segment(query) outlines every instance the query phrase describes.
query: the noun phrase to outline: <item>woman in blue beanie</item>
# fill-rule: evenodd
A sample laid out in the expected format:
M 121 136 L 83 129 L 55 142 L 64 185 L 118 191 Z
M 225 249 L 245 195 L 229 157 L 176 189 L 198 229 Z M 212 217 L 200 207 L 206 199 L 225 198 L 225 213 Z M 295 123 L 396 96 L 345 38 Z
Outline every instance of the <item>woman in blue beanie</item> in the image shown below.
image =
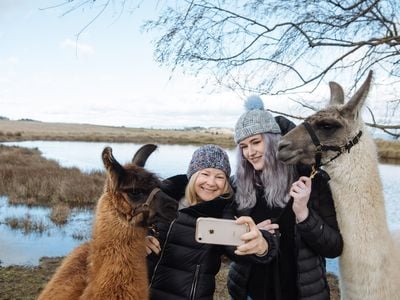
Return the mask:
M 150 287 L 150 299 L 166 300 L 193 299 L 207 299 L 212 300 L 215 289 L 215 275 L 219 272 L 222 253 L 232 258 L 242 255 L 248 257 L 246 259 L 253 262 L 264 262 L 266 258 L 257 256 L 267 251 L 274 252 L 273 246 L 269 247 L 267 240 L 263 236 L 257 226 L 246 217 L 241 218 L 238 222 L 248 222 L 251 231 L 245 234 L 248 238 L 245 245 L 241 245 L 237 249 L 232 247 L 199 243 L 195 241 L 195 233 L 196 221 L 198 217 L 208 217 L 221 218 L 225 207 L 231 203 L 233 193 L 229 180 L 231 170 L 227 153 L 217 145 L 205 145 L 196 150 L 193 154 L 187 173 L 188 182 L 185 189 L 185 197 L 181 199 L 177 218 L 170 224 L 158 224 L 159 234 L 156 238 L 152 236 L 147 237 L 147 245 Z
M 227 216 L 250 216 L 262 231 L 268 231 L 279 237 L 279 250 L 273 259 L 265 264 L 246 264 L 239 262 L 232 262 L 228 276 L 228 291 L 234 300 L 247 299 L 258 300 L 283 299 L 288 300 L 301 299 L 326 300 L 330 298 L 329 288 L 326 277 L 325 257 L 333 258 L 341 255 L 343 243 L 336 219 L 336 215 L 331 193 L 326 176 L 319 174 L 310 180 L 310 167 L 302 165 L 294 166 L 285 165 L 277 159 L 278 144 L 280 137 L 294 127 L 293 123 L 281 116 L 275 118 L 264 108 L 262 100 L 257 96 L 251 96 L 245 101 L 246 112 L 240 116 L 235 127 L 234 138 L 237 145 L 238 163 L 234 183 L 235 199 Z

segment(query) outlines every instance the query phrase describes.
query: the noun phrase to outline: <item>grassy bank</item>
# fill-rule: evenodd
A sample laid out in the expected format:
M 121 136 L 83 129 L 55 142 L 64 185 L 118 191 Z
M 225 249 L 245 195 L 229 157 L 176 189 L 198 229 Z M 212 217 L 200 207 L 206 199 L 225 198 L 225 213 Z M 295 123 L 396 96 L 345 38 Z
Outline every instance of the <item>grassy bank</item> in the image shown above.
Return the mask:
M 62 257 L 56 257 L 52 258 L 44 257 L 40 261 L 38 267 L 11 266 L 9 267 L 0 267 L 0 300 L 7 300 L 11 299 L 16 300 L 31 300 L 36 299 L 40 292 L 51 277 L 61 262 Z M 228 263 L 223 263 L 220 271 L 217 275 L 216 282 L 217 280 L 216 291 L 214 297 L 215 300 L 228 300 L 229 298 L 226 287 L 226 278 L 228 270 Z M 331 300 L 339 300 L 338 278 L 332 274 L 328 274 L 328 280 L 331 290 Z
M 81 172 L 78 168 L 61 168 L 57 161 L 45 159 L 38 150 L 19 147 L 11 147 L 0 145 L 0 195 L 7 195 L 12 203 L 17 203 L 21 202 L 30 205 L 41 205 L 52 206 L 55 204 L 67 203 L 73 206 L 92 206 L 97 200 L 102 190 L 105 178 L 104 173 L 97 171 L 86 174 Z
M 234 147 L 234 144 L 231 131 L 224 129 L 207 129 L 167 130 L 136 128 L 105 126 L 82 124 L 50 123 L 31 121 L 18 121 L 0 120 L 0 141 L 44 140 L 71 141 L 108 142 L 136 143 L 175 144 L 182 145 L 187 144 L 200 145 L 210 143 L 215 143 L 227 148 Z
M 29 140 L 60 141 L 77 141 L 100 142 L 125 142 L 142 144 L 146 143 L 186 145 L 184 144 L 200 145 L 211 143 L 217 144 L 223 147 L 230 148 L 235 147 L 232 130 L 219 128 L 211 128 L 207 129 L 201 128 L 195 128 L 180 130 L 169 130 L 104 126 L 85 124 L 51 123 L 32 121 L 20 121 L 0 120 L 0 141 L 22 141 Z M 389 141 L 376 139 L 378 148 L 379 156 L 383 162 L 400 163 L 400 141 Z

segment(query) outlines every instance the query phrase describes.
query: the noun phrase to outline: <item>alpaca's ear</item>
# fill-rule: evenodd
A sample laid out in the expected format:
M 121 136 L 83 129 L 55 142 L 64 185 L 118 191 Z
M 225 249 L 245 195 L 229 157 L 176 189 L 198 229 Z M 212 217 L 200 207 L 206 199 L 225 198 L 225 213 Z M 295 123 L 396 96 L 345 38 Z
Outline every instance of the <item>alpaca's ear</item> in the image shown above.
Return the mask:
M 143 167 L 144 167 L 146 162 L 148 158 L 157 148 L 157 146 L 153 144 L 145 144 L 147 145 L 143 145 L 140 149 L 139 148 L 132 159 L 132 163 L 138 166 Z
M 102 153 L 102 158 L 104 166 L 107 171 L 110 180 L 109 183 L 111 185 L 110 188 L 115 191 L 115 189 L 119 186 L 120 178 L 124 177 L 125 171 L 124 169 L 114 157 L 112 153 L 112 148 L 109 147 L 105 147 Z
M 344 93 L 342 88 L 338 83 L 334 82 L 329 82 L 329 84 L 331 96 L 329 103 L 329 106 L 335 105 L 339 105 L 344 104 Z
M 372 79 L 373 72 L 371 71 L 370 71 L 367 78 L 362 85 L 349 101 L 345 105 L 342 110 L 342 113 L 345 117 L 353 119 L 357 119 L 365 102 L 367 96 L 369 91 Z

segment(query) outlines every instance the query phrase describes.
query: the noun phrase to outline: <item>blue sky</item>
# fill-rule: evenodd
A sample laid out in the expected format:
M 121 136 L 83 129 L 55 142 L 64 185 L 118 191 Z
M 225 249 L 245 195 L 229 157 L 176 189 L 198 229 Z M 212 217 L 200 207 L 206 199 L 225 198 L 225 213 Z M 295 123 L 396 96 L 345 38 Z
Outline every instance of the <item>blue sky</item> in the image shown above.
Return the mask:
M 117 9 L 111 8 L 76 39 L 77 34 L 90 22 L 94 15 L 94 11 L 78 9 L 65 15 L 66 7 L 44 9 L 48 7 L 65 1 L 23 0 L 0 0 L 0 115 L 13 119 L 27 118 L 51 122 L 67 122 L 100 124 L 122 126 L 165 128 L 179 128 L 189 126 L 215 126 L 232 127 L 238 116 L 243 112 L 242 99 L 232 92 L 209 93 L 201 89 L 200 80 L 182 75 L 178 70 L 171 79 L 169 69 L 162 68 L 154 61 L 151 40 L 155 36 L 139 31 L 143 20 L 153 16 L 157 8 L 156 1 L 146 1 L 140 9 L 132 11 L 128 8 L 119 16 Z
M 111 7 L 77 38 L 77 34 L 92 20 L 97 10 L 79 9 L 66 14 L 68 7 L 47 8 L 67 1 L 65 0 L 0 0 L 0 115 L 14 120 L 24 118 L 50 122 L 65 122 L 153 128 L 179 128 L 195 126 L 212 127 L 233 127 L 240 114 L 244 112 L 243 101 L 239 94 L 231 91 L 216 92 L 211 93 L 201 87 L 205 79 L 184 76 L 178 69 L 170 80 L 171 73 L 167 68 L 159 66 L 154 60 L 152 40 L 156 37 L 148 33 L 141 33 L 140 28 L 144 20 L 154 17 L 158 13 L 157 0 L 144 0 L 140 8 L 135 10 L 129 7 L 119 14 L 119 6 Z M 379 101 L 385 94 L 394 92 L 400 87 L 396 84 L 382 90 L 377 84 L 370 92 L 370 106 L 376 113 L 381 109 L 383 117 L 385 108 Z M 288 110 L 286 101 L 290 96 L 263 97 L 265 107 L 275 110 Z M 328 99 L 329 89 L 326 81 L 315 93 L 311 99 Z M 393 122 L 398 123 L 398 116 L 389 116 Z M 294 115 L 301 115 L 301 112 L 291 110 Z M 348 90 L 342 78 L 339 82 Z M 309 110 L 302 115 L 309 115 Z

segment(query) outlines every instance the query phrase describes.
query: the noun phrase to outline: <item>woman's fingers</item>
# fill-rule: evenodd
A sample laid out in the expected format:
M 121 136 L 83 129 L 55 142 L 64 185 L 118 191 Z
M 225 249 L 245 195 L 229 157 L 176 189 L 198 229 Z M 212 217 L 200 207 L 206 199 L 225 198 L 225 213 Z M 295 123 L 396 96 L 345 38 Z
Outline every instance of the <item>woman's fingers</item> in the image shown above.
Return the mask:
M 261 253 L 265 252 L 268 246 L 267 242 L 266 242 L 261 233 L 258 226 L 267 227 L 271 226 L 270 222 L 263 221 L 257 226 L 254 221 L 251 217 L 246 216 L 242 216 L 236 220 L 236 223 L 241 224 L 247 224 L 249 227 L 249 232 L 245 233 L 240 238 L 246 242 L 242 245 L 238 246 L 235 252 L 238 255 L 243 255 Z M 273 227 L 277 227 L 275 223 Z
M 259 229 L 263 229 L 264 228 L 270 224 L 272 223 L 271 219 L 267 219 L 257 224 L 257 226 Z
M 159 254 L 161 250 L 160 244 L 158 240 L 158 239 L 154 238 L 156 237 L 150 236 L 146 236 L 145 240 L 146 250 L 147 254 L 150 254 L 152 252 Z
M 236 223 L 239 224 L 247 224 L 249 227 L 251 231 L 252 226 L 253 227 L 257 227 L 256 226 L 252 218 L 248 216 L 242 216 L 237 219 L 236 218 Z
M 279 228 L 279 224 L 275 223 L 274 222 L 273 224 L 271 219 L 267 219 L 257 224 L 257 227 L 261 230 L 269 231 L 272 234 L 274 234 L 276 230 L 280 229 Z

